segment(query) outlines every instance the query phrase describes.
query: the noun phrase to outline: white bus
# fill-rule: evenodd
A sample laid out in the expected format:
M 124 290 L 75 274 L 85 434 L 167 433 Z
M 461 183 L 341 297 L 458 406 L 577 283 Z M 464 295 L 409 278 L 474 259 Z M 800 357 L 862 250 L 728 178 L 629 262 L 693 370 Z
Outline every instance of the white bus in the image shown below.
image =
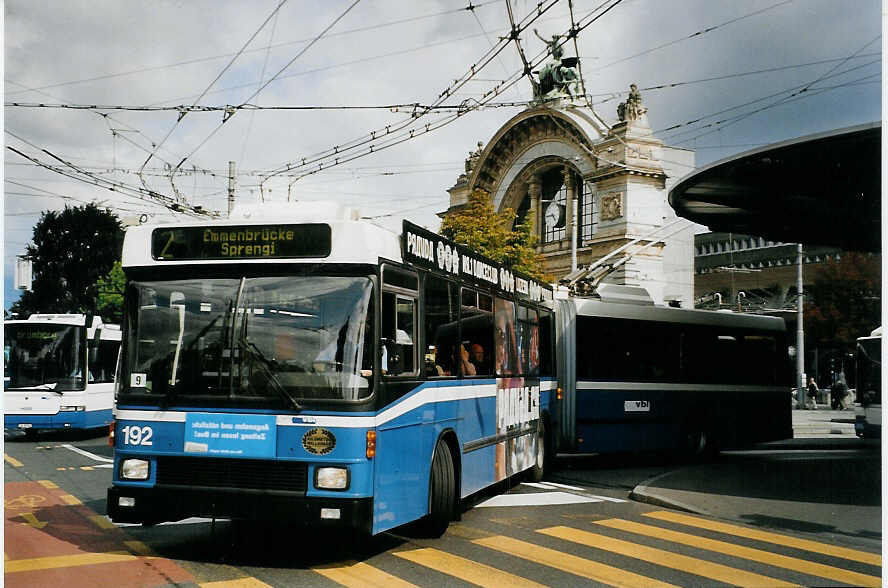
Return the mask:
M 99 317 L 93 317 L 87 326 L 87 316 L 82 314 L 33 314 L 26 320 L 4 320 L 4 428 L 22 430 L 32 437 L 39 429 L 89 429 L 109 426 L 112 419 L 114 376 L 122 332 L 118 325 L 104 324 Z
M 881 342 L 882 326 L 872 331 L 871 336 L 858 338 L 855 357 L 857 401 L 855 424 L 855 431 L 858 436 L 864 438 L 880 438 L 881 434 Z

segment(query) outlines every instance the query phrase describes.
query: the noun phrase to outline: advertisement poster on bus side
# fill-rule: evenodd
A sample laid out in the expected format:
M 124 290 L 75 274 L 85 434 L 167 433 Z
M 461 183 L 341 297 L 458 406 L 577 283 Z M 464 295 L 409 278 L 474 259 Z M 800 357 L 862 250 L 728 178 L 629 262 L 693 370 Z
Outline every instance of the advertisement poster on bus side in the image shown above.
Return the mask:
M 539 385 L 537 379 L 532 386 L 527 378 L 498 378 L 496 401 L 496 430 L 498 442 L 496 446 L 495 479 L 499 481 L 531 467 L 535 459 L 538 439 L 537 432 L 539 417 Z

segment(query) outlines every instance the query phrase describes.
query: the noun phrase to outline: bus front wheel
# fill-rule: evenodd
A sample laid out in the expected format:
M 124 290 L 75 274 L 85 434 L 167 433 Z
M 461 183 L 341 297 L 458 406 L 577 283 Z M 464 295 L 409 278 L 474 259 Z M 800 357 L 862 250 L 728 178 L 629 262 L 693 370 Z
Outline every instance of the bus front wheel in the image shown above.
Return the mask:
M 421 522 L 420 527 L 423 535 L 427 537 L 440 537 L 446 530 L 455 511 L 456 501 L 455 476 L 452 456 L 448 447 L 443 441 L 439 441 L 436 445 L 430 473 L 429 496 L 429 513 Z

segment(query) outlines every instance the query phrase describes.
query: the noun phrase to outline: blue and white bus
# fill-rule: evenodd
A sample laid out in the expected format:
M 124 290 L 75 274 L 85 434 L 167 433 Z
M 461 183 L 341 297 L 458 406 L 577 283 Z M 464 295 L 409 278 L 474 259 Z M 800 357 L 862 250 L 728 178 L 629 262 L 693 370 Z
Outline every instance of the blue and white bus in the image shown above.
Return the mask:
M 118 325 L 103 324 L 99 317 L 94 317 L 87 326 L 88 316 L 81 314 L 33 314 L 26 320 L 4 320 L 4 429 L 19 429 L 32 436 L 42 429 L 88 429 L 106 427 L 111 423 L 114 394 L 114 375 L 122 334 Z
M 300 202 L 298 211 L 281 205 L 235 209 L 229 220 L 132 227 L 126 233 L 122 258 L 126 278 L 124 338 L 114 428 L 114 476 L 106 501 L 113 521 L 148 524 L 194 516 L 245 519 L 297 520 L 315 524 L 345 525 L 375 534 L 415 520 L 429 536 L 443 533 L 463 498 L 520 472 L 541 479 L 551 452 L 555 410 L 553 294 L 550 286 L 521 275 L 406 221 L 401 236 L 357 218 L 345 208 L 335 215 Z
M 882 367 L 881 344 L 882 327 L 878 327 L 868 336 L 857 339 L 855 356 L 856 386 L 857 405 L 855 409 L 855 431 L 858 436 L 866 439 L 881 438 L 881 387 Z
M 564 391 L 560 405 L 558 447 L 563 452 L 592 453 L 656 451 L 702 456 L 724 449 L 792 437 L 790 401 L 792 376 L 789 362 L 784 319 L 722 311 L 707 311 L 656 306 L 643 288 L 600 283 L 594 297 L 556 298 L 558 380 Z

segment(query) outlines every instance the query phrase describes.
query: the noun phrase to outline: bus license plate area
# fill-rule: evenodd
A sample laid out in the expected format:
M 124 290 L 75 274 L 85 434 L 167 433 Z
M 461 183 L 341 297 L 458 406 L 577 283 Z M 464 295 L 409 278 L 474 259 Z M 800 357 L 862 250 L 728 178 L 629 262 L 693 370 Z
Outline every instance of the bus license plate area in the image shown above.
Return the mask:
M 28 429 L 32 428 L 32 424 L 30 423 L 20 423 L 17 425 L 19 429 Z

